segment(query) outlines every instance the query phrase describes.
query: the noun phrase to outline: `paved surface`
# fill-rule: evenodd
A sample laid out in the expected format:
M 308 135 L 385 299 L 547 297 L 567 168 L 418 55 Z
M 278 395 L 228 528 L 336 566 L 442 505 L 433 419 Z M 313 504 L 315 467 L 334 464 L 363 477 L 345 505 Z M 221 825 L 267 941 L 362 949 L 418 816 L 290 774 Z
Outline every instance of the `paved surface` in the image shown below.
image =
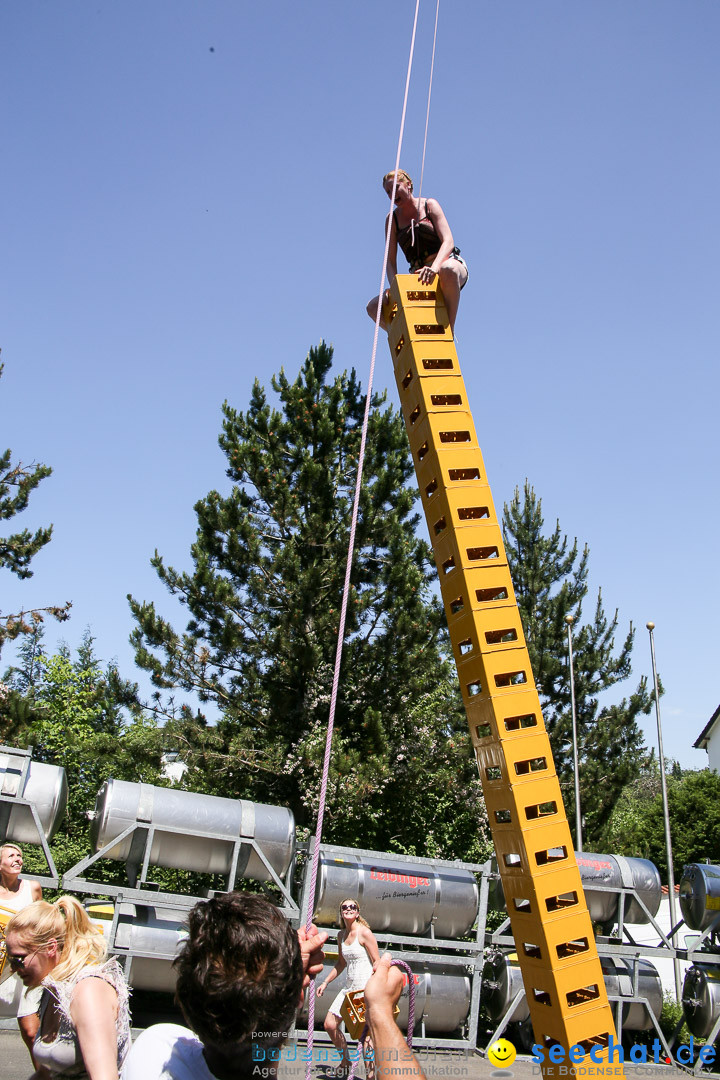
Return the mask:
M 437 1053 L 431 1050 L 420 1050 L 417 1056 L 429 1080 L 489 1080 L 493 1078 L 509 1080 L 532 1080 L 541 1076 L 541 1068 L 528 1057 L 516 1058 L 511 1070 L 496 1070 L 484 1057 L 461 1051 Z M 32 1073 L 29 1056 L 18 1032 L 4 1022 L 0 1027 L 0 1080 L 28 1080 Z M 304 1048 L 291 1043 L 283 1049 L 283 1059 L 279 1073 L 279 1080 L 298 1080 L 305 1075 Z M 625 1064 L 626 1080 L 638 1080 L 643 1077 L 654 1077 L 658 1080 L 670 1080 L 681 1073 L 674 1067 L 652 1066 L 634 1066 Z M 316 1049 L 314 1056 L 317 1063 L 314 1072 L 315 1080 L 327 1080 L 330 1067 L 317 1059 L 328 1051 L 321 1046 Z M 264 1080 L 261 1065 L 257 1072 L 257 1080 Z M 616 1075 L 614 1071 L 607 1074 L 608 1078 Z M 363 1074 L 362 1067 L 358 1071 L 361 1078 Z

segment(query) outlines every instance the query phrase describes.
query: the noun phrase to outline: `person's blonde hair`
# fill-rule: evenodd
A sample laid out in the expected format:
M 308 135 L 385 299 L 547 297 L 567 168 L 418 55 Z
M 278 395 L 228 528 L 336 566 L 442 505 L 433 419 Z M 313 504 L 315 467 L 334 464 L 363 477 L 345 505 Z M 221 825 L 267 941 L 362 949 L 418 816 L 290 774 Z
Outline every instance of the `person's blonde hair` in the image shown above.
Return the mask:
M 369 923 L 360 915 L 360 910 L 359 903 L 355 898 L 347 897 L 340 901 L 338 912 L 338 925 L 344 929 L 345 929 L 345 925 L 342 914 L 342 905 L 349 902 L 357 905 L 358 913 L 358 917 L 356 921 L 359 922 L 370 929 Z
M 45 948 L 54 940 L 59 943 L 59 961 L 52 971 L 52 978 L 58 982 L 70 979 L 86 966 L 103 963 L 107 955 L 106 944 L 101 930 L 92 923 L 80 902 L 72 896 L 63 896 L 51 903 L 41 900 L 33 902 L 14 916 L 7 925 L 5 932 L 17 934 L 25 945 L 39 950 Z
M 392 182 L 397 174 L 397 183 L 405 182 L 408 186 L 411 193 L 413 192 L 413 182 L 408 173 L 401 169 L 395 170 L 388 173 L 384 176 L 382 181 L 383 187 L 388 180 Z
M 7 849 L 12 849 L 18 851 L 22 855 L 22 850 L 19 845 L 11 842 L 7 842 L 0 845 L 0 859 L 2 858 L 3 852 Z

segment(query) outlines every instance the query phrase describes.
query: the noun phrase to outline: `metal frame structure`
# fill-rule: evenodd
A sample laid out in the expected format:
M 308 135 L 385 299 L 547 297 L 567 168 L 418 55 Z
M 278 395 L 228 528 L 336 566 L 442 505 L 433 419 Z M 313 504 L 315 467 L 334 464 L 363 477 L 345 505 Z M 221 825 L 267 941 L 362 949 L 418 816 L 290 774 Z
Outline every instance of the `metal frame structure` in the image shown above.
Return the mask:
M 479 906 L 473 941 L 436 938 L 432 932 L 428 935 L 403 935 L 384 932 L 376 934 L 381 948 L 391 949 L 401 959 L 423 963 L 440 963 L 456 966 L 469 974 L 471 982 L 471 997 L 469 1013 L 464 1025 L 466 1035 L 461 1038 L 427 1034 L 423 1018 L 419 1018 L 420 1034 L 414 1036 L 413 1045 L 419 1047 L 433 1047 L 451 1050 L 476 1050 L 480 996 L 480 979 L 484 957 L 489 885 L 491 867 L 489 862 L 482 864 L 433 859 L 425 859 L 392 853 L 393 863 L 413 865 L 421 861 L 429 866 L 466 869 L 479 877 Z M 301 845 L 308 853 L 300 901 L 301 913 L 298 925 L 306 925 L 308 911 L 316 898 L 310 896 L 310 870 L 315 841 L 313 837 L 308 845 Z M 366 859 L 382 859 L 388 857 L 388 853 L 321 843 L 319 852 L 333 856 L 356 856 Z M 337 940 L 338 926 L 318 925 L 319 929 L 326 930 L 330 940 Z M 314 1032 L 314 1040 L 326 1041 L 328 1037 L 323 1030 Z M 296 1028 L 294 1033 L 302 1039 L 307 1039 L 308 1029 Z
M 185 907 L 189 910 L 194 904 L 215 894 L 216 890 L 211 890 L 206 896 L 190 896 L 182 894 L 160 892 L 143 886 L 149 884 L 147 878 L 153 841 L 156 833 L 184 836 L 198 836 L 209 841 L 220 841 L 233 846 L 231 865 L 227 878 L 227 889 L 221 891 L 232 891 L 236 885 L 240 848 L 250 846 L 258 855 L 284 899 L 280 909 L 291 921 L 298 917 L 299 909 L 290 892 L 294 869 L 293 859 L 283 879 L 279 878 L 255 838 L 238 837 L 230 841 L 226 835 L 168 827 L 137 821 L 132 823 L 116 837 L 92 855 L 83 859 L 64 874 L 62 880 L 63 888 L 95 895 L 108 895 L 129 902 L 161 907 Z M 126 863 L 129 882 L 127 887 L 91 881 L 82 876 L 87 869 L 108 855 L 130 835 L 131 851 Z
M 685 924 L 683 918 L 667 934 L 648 909 L 641 896 L 630 887 L 611 887 L 596 885 L 592 891 L 618 894 L 618 908 L 617 929 L 621 939 L 602 934 L 595 937 L 599 956 L 614 959 L 623 959 L 631 965 L 631 994 L 626 996 L 610 995 L 609 999 L 614 1007 L 618 1040 L 622 1039 L 622 1005 L 640 1003 L 646 1006 L 666 1055 L 670 1058 L 679 1033 L 685 1021 L 683 1016 L 669 1040 L 665 1037 L 647 1000 L 637 990 L 639 971 L 636 963 L 642 958 L 650 960 L 668 960 L 715 965 L 720 969 L 720 943 L 716 940 L 720 930 L 720 913 L 706 930 L 689 943 L 686 936 L 686 948 L 673 945 L 672 940 Z M 624 919 L 624 911 L 630 900 L 642 908 L 660 939 L 659 945 L 644 945 L 635 942 Z M 515 939 L 506 932 L 511 923 L 509 917 L 488 937 L 488 943 L 499 948 L 515 950 Z M 524 990 L 518 992 L 505 1011 L 489 1041 L 498 1039 L 513 1020 L 514 1010 L 524 997 Z M 705 1072 L 717 1072 L 719 1063 L 714 1068 L 705 1064 L 698 1058 L 691 1070 L 695 1076 Z M 705 1041 L 706 1046 L 715 1043 L 720 1035 L 720 1014 Z

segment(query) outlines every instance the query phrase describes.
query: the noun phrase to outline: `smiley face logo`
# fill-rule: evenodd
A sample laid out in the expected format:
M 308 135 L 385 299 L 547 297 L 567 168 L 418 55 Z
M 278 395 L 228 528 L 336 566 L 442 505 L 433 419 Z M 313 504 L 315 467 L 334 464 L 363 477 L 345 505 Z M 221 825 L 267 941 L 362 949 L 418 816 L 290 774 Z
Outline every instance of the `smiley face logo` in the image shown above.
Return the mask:
M 516 1049 L 512 1042 L 506 1039 L 502 1038 L 492 1043 L 487 1050 L 487 1056 L 489 1061 L 498 1068 L 507 1068 L 512 1065 L 516 1057 Z

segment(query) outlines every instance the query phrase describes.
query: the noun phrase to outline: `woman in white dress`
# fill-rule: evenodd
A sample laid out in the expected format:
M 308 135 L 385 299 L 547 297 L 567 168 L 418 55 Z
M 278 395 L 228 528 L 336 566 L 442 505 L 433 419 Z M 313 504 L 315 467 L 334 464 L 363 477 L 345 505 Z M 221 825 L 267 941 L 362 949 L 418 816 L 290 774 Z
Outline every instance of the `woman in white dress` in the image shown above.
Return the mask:
M 43 897 L 40 885 L 35 881 L 20 878 L 23 862 L 22 850 L 15 844 L 5 843 L 0 848 L 0 909 L 14 914 Z M 41 994 L 40 989 L 26 991 L 18 975 L 13 974 L 0 985 L 0 1017 L 17 1017 L 21 1035 L 32 1057 L 32 1047 L 39 1023 L 38 1012 Z
M 345 994 L 349 991 L 363 990 L 373 971 L 373 966 L 380 958 L 376 939 L 365 919 L 361 916 L 357 901 L 349 897 L 340 903 L 339 923 L 343 928 L 338 935 L 338 958 L 328 977 L 317 987 L 317 996 L 322 997 L 326 988 L 347 966 L 348 973 L 345 987 L 336 996 L 330 1006 L 324 1023 L 324 1027 L 334 1045 L 341 1054 L 341 1063 L 336 1073 L 340 1077 L 345 1076 L 351 1067 L 346 1038 L 343 1032 L 340 1010 Z M 370 1069 L 366 1058 L 366 1071 Z

